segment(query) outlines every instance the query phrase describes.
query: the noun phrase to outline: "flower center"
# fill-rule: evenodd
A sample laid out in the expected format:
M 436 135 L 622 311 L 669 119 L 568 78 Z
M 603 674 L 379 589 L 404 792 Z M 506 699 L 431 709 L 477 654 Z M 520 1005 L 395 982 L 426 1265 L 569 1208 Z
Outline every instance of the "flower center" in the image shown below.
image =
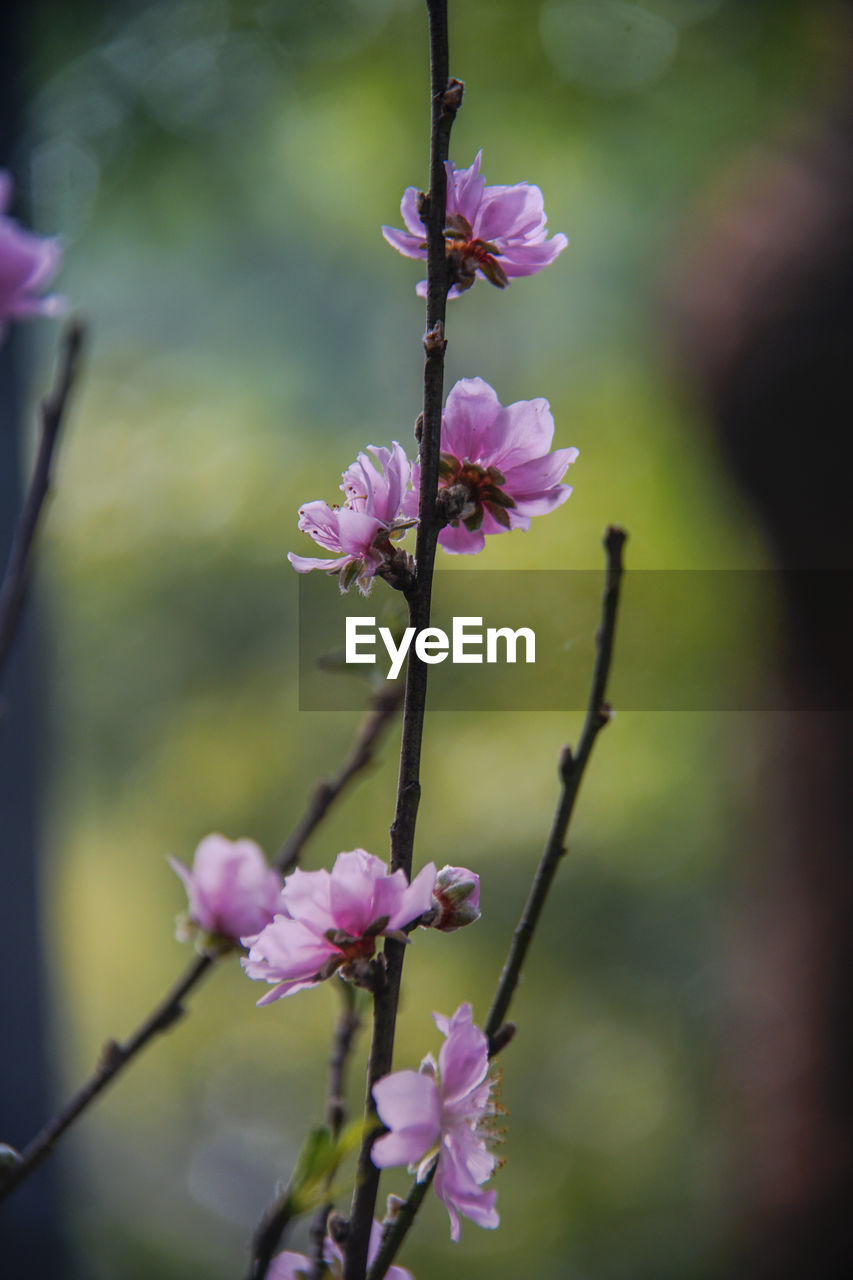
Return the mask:
M 458 514 L 450 517 L 449 523 L 456 525 L 461 521 L 469 532 L 476 532 L 481 526 L 486 511 L 503 527 L 510 529 L 508 510 L 515 506 L 514 500 L 500 487 L 506 483 L 504 475 L 494 466 L 484 467 L 467 459 L 461 461 L 452 454 L 443 452 L 440 456 L 440 481 L 444 489 L 452 489 L 459 502 Z
M 444 233 L 447 255 L 456 289 L 461 292 L 471 288 L 478 268 L 494 286 L 501 288 L 507 287 L 509 281 L 497 258 L 500 254 L 498 247 L 493 243 L 474 237 L 473 229 L 461 214 L 448 215 Z

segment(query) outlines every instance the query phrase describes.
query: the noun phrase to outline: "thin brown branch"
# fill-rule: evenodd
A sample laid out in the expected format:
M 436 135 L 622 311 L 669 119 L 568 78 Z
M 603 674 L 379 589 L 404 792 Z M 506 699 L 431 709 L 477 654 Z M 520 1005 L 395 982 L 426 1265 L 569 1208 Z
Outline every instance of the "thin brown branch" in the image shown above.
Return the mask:
M 314 789 L 303 816 L 273 860 L 273 865 L 286 876 L 296 865 L 309 838 L 323 820 L 328 810 L 355 777 L 372 763 L 376 746 L 403 702 L 403 688 L 397 684 L 392 684 L 375 695 L 372 708 L 360 729 L 349 755 L 337 773 L 330 779 L 321 780 Z
M 124 1043 L 107 1041 L 96 1069 L 61 1110 L 25 1148 L 18 1163 L 0 1171 L 0 1201 L 10 1194 L 50 1153 L 59 1139 L 99 1096 L 107 1086 L 155 1036 L 171 1027 L 184 1013 L 183 1000 L 228 950 L 219 955 L 198 957 L 191 962 L 155 1008 Z M 371 763 L 378 742 L 399 708 L 400 696 L 398 690 L 388 690 L 378 696 L 372 709 L 359 728 L 352 750 L 340 770 L 329 782 L 320 784 L 310 799 L 305 813 L 284 846 L 286 861 L 275 860 L 280 869 L 292 869 L 298 862 L 307 841 L 330 808 L 356 776 Z
M 426 0 L 429 22 L 431 104 L 430 189 L 421 204 L 421 218 L 427 233 L 427 291 L 423 414 L 420 429 L 420 481 L 415 583 L 407 593 L 410 623 L 418 632 L 429 625 L 434 561 L 441 522 L 437 508 L 444 371 L 446 306 L 449 281 L 445 241 L 446 169 L 452 125 L 462 100 L 463 85 L 449 76 L 447 0 Z M 379 1184 L 379 1170 L 372 1164 L 371 1149 L 376 1133 L 373 1085 L 391 1069 L 399 993 L 405 948 L 402 943 L 389 939 L 384 947 L 385 980 L 374 996 L 373 1034 L 367 1073 L 365 1135 L 360 1152 L 345 1255 L 344 1280 L 365 1280 L 369 1241 Z M 390 831 L 392 869 L 402 868 L 411 879 L 416 820 L 420 797 L 420 767 L 428 667 L 410 653 L 406 676 L 400 767 L 395 815 Z
M 526 955 L 559 864 L 566 851 L 566 836 L 579 790 L 596 737 L 609 720 L 612 711 L 605 700 L 607 681 L 611 662 L 623 565 L 622 554 L 627 535 L 619 528 L 611 525 L 603 536 L 607 562 L 601 621 L 597 634 L 597 655 L 584 724 L 576 751 L 566 747 L 561 756 L 559 770 L 563 785 L 548 840 L 536 871 L 530 893 L 515 932 L 484 1029 L 490 1040 L 497 1035 L 505 1020 L 518 982 Z
M 104 1044 L 96 1070 L 69 1101 L 25 1148 L 18 1163 L 3 1171 L 5 1176 L 0 1187 L 0 1199 L 4 1199 L 51 1153 L 59 1139 L 99 1096 L 107 1086 L 123 1069 L 154 1037 L 170 1028 L 184 1013 L 183 1000 L 211 968 L 214 957 L 202 956 L 194 959 L 151 1012 L 125 1042 L 110 1040 Z
M 4 666 L 15 636 L 27 588 L 34 541 L 40 518 L 50 487 L 52 460 L 79 370 L 85 339 L 85 326 L 76 318 L 68 324 L 62 334 L 57 374 L 53 388 L 40 404 L 40 436 L 37 454 L 29 486 L 15 531 L 0 594 L 0 672 Z
M 361 1022 L 356 1009 L 356 989 L 348 982 L 338 979 L 337 984 L 340 989 L 342 1008 L 335 1025 L 332 1050 L 329 1060 L 326 1105 L 326 1122 L 334 1138 L 339 1137 L 346 1119 L 345 1076 L 350 1053 Z M 328 1217 L 333 1207 L 331 1200 L 317 1211 L 311 1229 L 311 1249 L 312 1267 L 311 1280 L 322 1280 L 325 1265 L 324 1254 Z
M 565 747 L 560 760 L 561 792 L 549 836 L 535 873 L 529 896 L 515 931 L 484 1029 L 489 1039 L 489 1057 L 495 1057 L 512 1039 L 515 1027 L 505 1020 L 520 977 L 523 964 L 558 866 L 566 851 L 566 836 L 581 782 L 597 735 L 609 720 L 611 712 L 605 699 L 614 641 L 621 579 L 623 571 L 622 554 L 627 534 L 612 525 L 604 535 L 607 564 L 600 625 L 596 636 L 597 653 L 585 719 L 576 753 Z M 406 1199 L 385 1231 L 380 1249 L 367 1275 L 367 1280 L 383 1280 L 411 1226 L 434 1175 L 435 1165 L 423 1181 L 414 1183 Z

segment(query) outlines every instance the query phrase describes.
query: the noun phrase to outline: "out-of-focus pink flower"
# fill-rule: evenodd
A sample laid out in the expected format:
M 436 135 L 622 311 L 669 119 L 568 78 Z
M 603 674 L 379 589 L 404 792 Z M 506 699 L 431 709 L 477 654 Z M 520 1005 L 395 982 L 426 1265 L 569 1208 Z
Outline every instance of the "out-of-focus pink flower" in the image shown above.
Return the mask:
M 520 401 L 503 408 L 494 390 L 481 378 L 459 380 L 448 395 L 442 419 L 440 490 L 451 490 L 454 510 L 458 512 L 442 530 L 438 540 L 447 553 L 471 555 L 484 549 L 485 536 L 513 529 L 529 529 L 531 517 L 551 512 L 567 500 L 573 488 L 558 482 L 578 456 L 576 447 L 550 450 L 555 426 L 547 400 Z M 413 482 L 419 484 L 419 466 L 414 466 Z
M 182 862 L 171 857 L 167 860 L 184 883 L 188 896 L 188 916 L 191 923 L 207 933 L 222 936 L 236 942 L 244 935 L 256 933 L 272 921 L 279 902 L 282 885 L 281 874 L 270 868 L 260 847 L 250 839 L 231 840 L 215 833 L 204 838 L 196 849 L 191 872 Z
M 440 931 L 449 932 L 477 921 L 481 914 L 479 910 L 480 884 L 479 876 L 466 868 L 446 865 L 437 874 L 433 890 L 433 897 L 436 915 L 430 926 Z
M 56 315 L 63 309 L 62 300 L 56 296 L 40 297 L 39 292 L 50 280 L 58 268 L 62 252 L 60 242 L 56 239 L 42 237 L 23 229 L 12 219 L 4 215 L 12 195 L 12 177 L 5 171 L 0 171 L 0 342 L 4 337 L 8 321 L 34 315 Z
M 410 884 L 401 869 L 389 873 L 385 862 L 360 849 L 338 855 L 331 872 L 295 870 L 285 881 L 275 919 L 255 936 L 243 938 L 250 954 L 242 962 L 248 977 L 277 984 L 257 1004 L 264 1005 L 320 982 L 344 966 L 344 976 L 359 976 L 359 970 L 374 954 L 377 935 L 393 935 L 431 909 L 435 864 L 428 863 Z
M 471 287 L 478 274 L 502 289 L 513 278 L 532 275 L 553 262 L 568 245 L 568 238 L 561 233 L 547 239 L 547 222 L 541 188 L 524 182 L 509 186 L 487 186 L 480 172 L 482 152 L 478 153 L 470 168 L 457 171 L 452 163 L 446 162 L 447 192 L 445 240 L 454 280 L 449 296 L 455 296 Z M 405 190 L 401 205 L 401 214 L 407 230 L 403 232 L 383 225 L 382 233 L 387 242 L 405 256 L 418 259 L 427 259 L 426 232 L 419 213 L 419 192 L 414 186 Z M 416 288 L 420 296 L 426 295 L 426 281 L 421 281 Z
M 411 465 L 402 447 L 395 441 L 391 450 L 370 445 L 368 449 L 379 465 L 379 471 L 363 451 L 343 474 L 341 488 L 347 498 L 342 506 L 332 506 L 321 500 L 310 501 L 299 509 L 298 528 L 309 535 L 320 547 L 338 554 L 331 560 L 288 553 L 288 559 L 297 571 L 303 574 L 317 568 L 338 575 L 341 591 L 346 591 L 355 579 L 364 595 L 368 594 L 374 576 L 396 551 L 391 542 L 417 521 L 417 495 L 410 489 Z
M 298 1253 L 286 1251 L 276 1256 L 272 1261 L 268 1272 L 269 1280 L 309 1280 L 312 1272 L 312 1264 L 306 1256 Z M 336 1242 L 327 1236 L 324 1245 L 324 1258 L 329 1270 L 330 1280 L 342 1280 L 344 1260 L 343 1252 Z M 374 1220 L 371 1231 L 368 1252 L 368 1267 L 372 1265 L 381 1245 L 382 1224 Z M 404 1267 L 390 1266 L 386 1273 L 388 1280 L 414 1280 L 413 1274 Z
M 437 1064 L 430 1054 L 423 1060 L 419 1071 L 405 1070 L 381 1078 L 372 1090 L 379 1116 L 390 1131 L 376 1140 L 371 1151 L 374 1164 L 381 1168 L 403 1164 L 417 1167 L 417 1177 L 422 1180 L 437 1160 L 434 1188 L 450 1214 L 452 1240 L 458 1241 L 460 1233 L 459 1214 L 486 1228 L 498 1227 L 499 1218 L 495 1208 L 496 1192 L 481 1189 L 492 1173 L 496 1162 L 482 1135 L 495 1111 L 490 1099 L 492 1083 L 488 1076 L 488 1039 L 473 1023 L 471 1005 L 462 1003 L 450 1020 L 438 1014 L 432 1015 L 445 1038 Z

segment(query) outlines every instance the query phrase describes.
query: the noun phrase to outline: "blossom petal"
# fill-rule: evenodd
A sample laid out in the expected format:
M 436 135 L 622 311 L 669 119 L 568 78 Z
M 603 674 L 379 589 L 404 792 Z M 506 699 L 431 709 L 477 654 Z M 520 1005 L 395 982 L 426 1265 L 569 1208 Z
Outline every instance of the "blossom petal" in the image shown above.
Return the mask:
M 437 1143 L 440 1135 L 440 1107 L 438 1087 L 433 1079 L 419 1072 L 404 1070 L 384 1077 L 375 1084 L 372 1091 L 378 1115 L 391 1132 L 377 1139 L 372 1148 L 372 1160 L 377 1167 L 388 1167 L 398 1164 L 409 1164 L 418 1160 Z
M 402 894 L 397 909 L 391 916 L 387 928 L 393 930 L 404 926 L 430 910 L 432 903 L 432 893 L 437 871 L 434 863 L 430 862 L 424 866 L 411 883 L 407 885 Z
M 447 526 L 439 533 L 439 542 L 444 550 L 450 554 L 476 554 L 483 550 L 485 545 L 485 536 L 483 531 L 470 532 L 460 523 L 458 526 Z
M 375 884 L 387 875 L 387 868 L 383 861 L 360 848 L 352 851 L 339 854 L 335 862 L 330 881 L 330 900 L 334 927 L 341 929 L 353 937 L 359 937 L 366 933 L 377 917 L 374 905 Z
M 320 936 L 335 927 L 331 904 L 331 874 L 324 869 L 308 873 L 297 867 L 286 879 L 282 896 L 282 903 L 288 915 L 297 920 Z
M 338 950 L 325 938 L 318 935 L 299 921 L 280 914 L 254 938 L 244 967 L 250 977 L 282 981 L 311 980 Z
M 287 552 L 287 559 L 298 573 L 305 573 L 315 570 L 322 570 L 332 573 L 340 570 L 353 560 L 351 556 L 343 556 L 332 560 L 320 558 L 300 556 L 291 552 Z
M 424 246 L 425 231 L 419 235 L 415 235 L 384 225 L 380 228 L 382 235 L 388 244 L 404 256 L 414 259 L 426 259 L 426 253 Z
M 421 239 L 425 237 L 426 229 L 422 221 L 419 208 L 420 194 L 419 189 L 411 185 L 405 191 L 401 201 L 400 212 L 407 230 L 414 235 L 420 235 Z
M 503 410 L 504 415 L 502 437 L 490 452 L 490 460 L 506 475 L 509 470 L 548 454 L 553 441 L 555 426 L 549 403 L 544 397 L 531 400 L 515 402 Z
M 458 380 L 448 395 L 442 420 L 441 447 L 443 451 L 451 453 L 460 460 L 478 461 L 488 446 L 490 431 L 502 408 L 494 389 L 480 377 Z
M 290 1251 L 284 1251 L 272 1259 L 267 1272 L 268 1280 L 309 1280 L 312 1270 L 312 1262 L 304 1255 Z
M 473 1023 L 471 1004 L 462 1004 L 447 1027 L 446 1038 L 439 1054 L 439 1067 L 442 1104 L 450 1107 L 468 1095 L 482 1083 L 488 1071 L 488 1041 L 486 1035 Z M 435 1018 L 439 1027 L 448 1024 Z

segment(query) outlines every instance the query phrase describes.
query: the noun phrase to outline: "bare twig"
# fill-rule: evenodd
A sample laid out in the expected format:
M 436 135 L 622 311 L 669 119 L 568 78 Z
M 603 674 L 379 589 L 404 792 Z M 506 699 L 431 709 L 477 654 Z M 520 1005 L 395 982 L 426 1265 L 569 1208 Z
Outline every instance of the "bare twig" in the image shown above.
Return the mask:
M 184 1014 L 183 999 L 212 967 L 214 957 L 202 956 L 194 959 L 153 1010 L 123 1044 L 111 1039 L 104 1044 L 96 1070 L 54 1118 L 50 1120 L 24 1150 L 18 1163 L 3 1171 L 5 1178 L 0 1175 L 0 1199 L 5 1198 L 49 1155 L 60 1138 L 120 1072 L 154 1037 L 170 1028 Z
M 559 863 L 566 851 L 566 835 L 582 779 L 597 735 L 609 720 L 612 711 L 605 701 L 606 685 L 611 661 L 622 572 L 622 553 L 627 534 L 622 530 L 611 525 L 606 531 L 604 540 L 607 562 L 601 622 L 597 635 L 597 655 L 584 724 L 576 751 L 564 747 L 559 764 L 562 788 L 549 836 L 535 875 L 529 896 L 516 929 L 484 1029 L 491 1040 L 497 1035 L 507 1015 L 526 955 Z
M 489 1039 L 489 1053 L 492 1058 L 509 1043 L 514 1032 L 514 1025 L 505 1021 L 521 972 L 523 964 L 558 866 L 566 851 L 566 836 L 581 782 L 597 735 L 609 720 L 611 712 L 605 700 L 606 688 L 612 655 L 622 572 L 622 553 L 627 534 L 612 525 L 606 531 L 604 540 L 607 562 L 601 621 L 597 634 L 597 653 L 590 694 L 584 723 L 576 752 L 564 747 L 559 767 L 562 786 L 550 833 L 538 865 L 527 901 L 515 931 L 484 1029 Z M 413 1222 L 435 1173 L 435 1164 L 422 1181 L 414 1183 L 408 1196 L 385 1231 L 380 1249 L 367 1275 L 367 1280 L 383 1280 Z
M 326 1122 L 334 1138 L 339 1137 L 346 1119 L 345 1078 L 346 1069 L 353 1042 L 361 1024 L 356 1008 L 356 988 L 350 983 L 338 978 L 337 983 L 340 990 L 342 1006 L 334 1031 L 332 1052 L 329 1061 L 326 1107 Z M 333 1206 L 329 1201 L 317 1211 L 311 1229 L 311 1254 L 313 1266 L 311 1280 L 322 1280 L 324 1268 L 324 1252 L 328 1217 Z
M 26 1147 L 17 1163 L 0 1171 L 0 1201 L 10 1194 L 47 1156 L 64 1133 L 88 1108 L 111 1082 L 155 1036 L 171 1027 L 184 1013 L 183 1000 L 227 950 L 217 955 L 206 955 L 193 960 L 155 1008 L 125 1042 L 108 1041 L 94 1072 L 62 1109 Z M 307 841 L 329 809 L 356 776 L 370 764 L 378 741 L 398 710 L 400 702 L 399 691 L 382 691 L 360 727 L 351 752 L 341 769 L 329 782 L 320 784 L 309 801 L 306 811 L 283 848 L 287 861 L 275 860 L 280 869 L 292 869 L 298 862 Z
M 85 339 L 85 327 L 81 321 L 74 319 L 67 325 L 62 335 L 58 370 L 53 388 L 40 404 L 40 437 L 37 455 L 25 501 L 16 527 L 0 595 L 0 672 L 4 666 L 13 642 L 27 587 L 32 548 L 40 517 L 50 486 L 52 460 L 78 372 Z
M 371 711 L 361 727 L 349 755 L 337 773 L 330 779 L 322 780 L 316 785 L 303 815 L 296 827 L 276 855 L 273 864 L 283 875 L 288 874 L 298 862 L 307 841 L 322 821 L 327 811 L 355 776 L 367 768 L 372 762 L 376 745 L 401 706 L 403 699 L 403 688 L 395 683 L 380 690 L 374 697 Z
M 448 157 L 450 132 L 462 98 L 462 84 L 449 78 L 449 53 L 446 0 L 427 0 L 429 24 L 431 95 L 430 190 L 422 201 L 421 214 L 427 238 L 427 291 L 423 417 L 420 430 L 420 462 L 419 521 L 416 545 L 416 580 L 406 594 L 409 607 L 409 622 L 418 632 L 429 625 L 434 561 L 441 521 L 436 506 L 438 483 L 444 370 L 446 305 L 449 282 L 445 240 L 446 190 L 445 162 Z M 365 1280 L 367 1254 L 380 1176 L 370 1157 L 376 1130 L 372 1086 L 391 1069 L 404 944 L 388 938 L 383 952 L 387 979 L 375 990 L 373 1032 L 367 1075 L 365 1135 L 360 1153 L 348 1236 L 345 1249 L 344 1280 Z M 391 831 L 391 869 L 402 868 L 411 879 L 415 828 L 420 795 L 420 766 L 428 667 L 411 653 L 407 666 L 400 767 L 395 815 Z

